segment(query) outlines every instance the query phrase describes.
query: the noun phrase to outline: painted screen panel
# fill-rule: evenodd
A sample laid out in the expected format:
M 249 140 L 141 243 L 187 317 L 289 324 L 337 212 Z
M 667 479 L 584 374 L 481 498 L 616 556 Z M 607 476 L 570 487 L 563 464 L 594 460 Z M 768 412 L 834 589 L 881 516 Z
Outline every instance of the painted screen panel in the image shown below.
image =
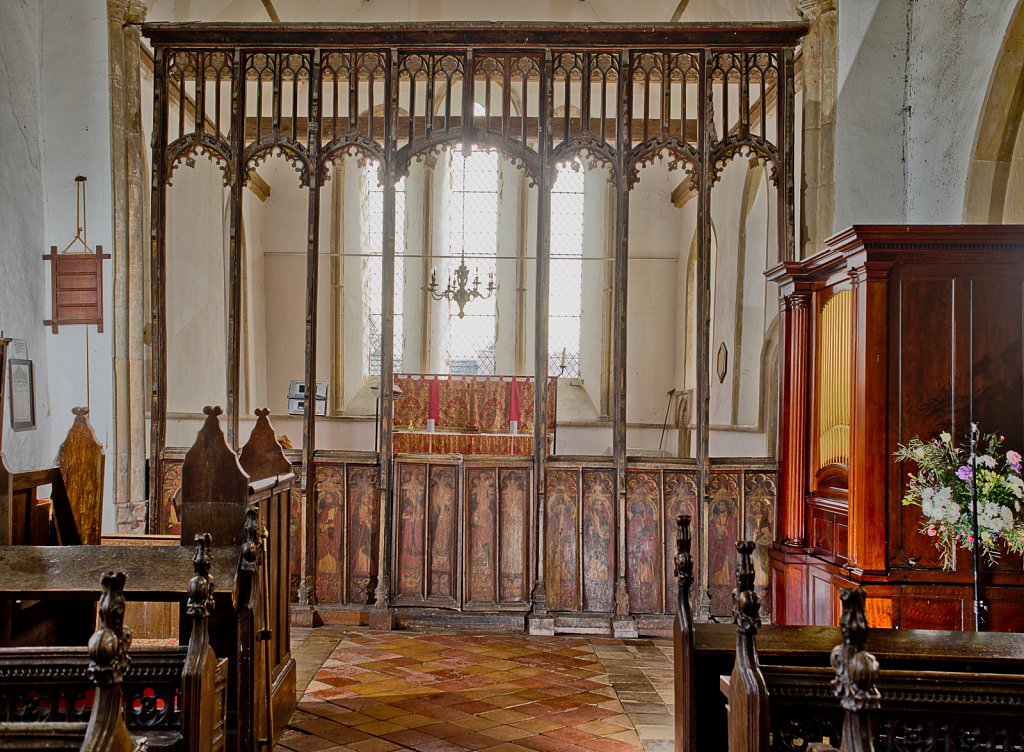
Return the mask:
M 660 613 L 662 609 L 662 563 L 660 490 L 660 473 L 656 471 L 646 472 L 629 472 L 626 488 L 626 576 L 631 612 L 647 614 Z
M 578 523 L 579 503 L 579 489 L 576 469 L 552 469 L 547 473 L 545 537 L 545 577 L 548 608 L 553 611 L 576 611 L 580 609 Z
M 424 595 L 423 584 L 425 515 L 426 503 L 426 464 L 403 464 L 398 465 L 398 502 L 396 595 L 420 597 Z
M 468 509 L 467 552 L 467 601 L 475 603 L 494 603 L 496 599 L 495 585 L 496 575 L 496 560 L 495 551 L 497 500 L 496 473 L 493 468 L 487 469 L 473 468 L 466 471 Z
M 614 610 L 614 473 L 610 470 L 584 470 L 582 474 L 583 498 L 583 520 L 582 525 L 584 610 L 592 612 L 610 612 Z
M 697 542 L 700 528 L 697 517 L 697 500 L 698 496 L 697 475 L 695 471 L 665 471 L 664 568 L 666 583 L 666 609 L 670 614 L 676 611 L 678 587 L 674 571 L 677 545 L 677 517 L 681 514 L 689 515 L 691 519 L 691 554 L 694 560 L 694 574 L 700 573 Z M 701 591 L 697 582 L 691 590 L 691 598 Z
M 379 497 L 377 489 L 378 468 L 367 466 L 348 466 L 347 471 L 349 524 L 348 543 L 348 567 L 349 603 L 364 604 L 373 602 L 373 591 L 376 585 L 379 538 Z
M 528 595 L 528 571 L 526 554 L 528 539 L 528 504 L 530 484 L 530 471 L 524 468 L 505 468 L 499 470 L 500 488 L 500 564 L 499 593 L 501 602 L 510 603 L 526 602 Z
M 456 521 L 457 517 L 456 474 L 455 468 L 446 466 L 431 466 L 430 471 L 429 519 L 429 567 L 430 577 L 428 595 L 432 597 L 449 598 L 456 598 L 455 577 L 457 563 L 456 546 Z

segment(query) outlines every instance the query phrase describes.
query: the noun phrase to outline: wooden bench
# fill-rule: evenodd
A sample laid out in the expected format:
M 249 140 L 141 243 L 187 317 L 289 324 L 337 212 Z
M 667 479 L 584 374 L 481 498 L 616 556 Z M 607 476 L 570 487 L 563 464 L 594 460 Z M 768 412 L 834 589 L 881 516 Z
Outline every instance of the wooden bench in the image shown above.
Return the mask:
M 745 706 L 731 719 L 747 730 L 743 748 L 804 751 L 810 744 L 839 740 L 843 712 L 830 687 L 835 675 L 828 661 L 833 649 L 844 642 L 843 628 L 761 625 L 751 612 L 740 615 L 740 625 L 692 623 L 689 588 L 692 581 L 692 561 L 689 550 L 689 518 L 678 519 L 676 568 L 679 585 L 679 607 L 674 627 L 675 717 L 676 752 L 729 750 L 728 731 L 731 722 L 721 695 L 722 675 L 731 677 L 724 684 L 732 691 L 748 693 L 744 701 L 731 697 L 728 704 L 734 713 L 739 705 Z M 972 739 L 984 738 L 999 747 L 999 739 L 1017 740 L 1024 732 L 1024 634 L 872 629 L 869 634 L 871 652 L 883 666 L 877 683 L 882 695 L 881 709 L 875 713 L 875 746 L 879 749 L 955 750 L 968 748 Z M 750 556 L 741 548 L 738 569 L 746 576 Z M 761 696 L 759 680 L 746 671 L 757 667 L 767 696 Z M 921 747 L 908 747 L 896 739 L 921 739 Z M 735 666 L 743 671 L 738 681 L 731 678 Z M 739 600 L 752 609 L 753 600 L 745 596 Z M 751 588 L 740 586 L 739 593 L 753 592 Z M 745 637 L 741 629 L 755 628 Z M 764 721 L 759 710 L 766 707 Z
M 99 544 L 102 509 L 104 456 L 102 448 L 88 423 L 88 408 L 74 408 L 75 418 L 61 446 L 54 466 L 16 472 L 9 469 L 4 456 L 0 452 L 0 546 L 34 545 L 39 546 Z M 89 623 L 90 632 L 95 621 L 95 607 L 91 604 L 77 604 L 75 613 L 54 613 L 52 604 L 24 602 L 18 604 L 0 603 L 0 644 L 66 643 L 74 637 L 63 633 L 63 627 L 70 622 Z M 49 486 L 48 498 L 41 498 L 41 490 Z
M 207 408 L 207 419 L 185 459 L 182 474 L 182 546 L 0 546 L 0 600 L 60 602 L 62 609 L 96 601 L 98 576 L 112 568 L 127 573 L 126 600 L 183 603 L 192 555 L 185 541 L 207 531 L 211 534 L 210 564 L 213 580 L 233 586 L 216 592 L 216 606 L 208 619 L 208 642 L 216 654 L 228 659 L 227 725 L 229 749 L 250 750 L 264 748 L 282 732 L 295 706 L 295 664 L 289 652 L 288 532 L 293 474 L 272 475 L 252 482 L 225 441 L 219 422 L 220 408 Z M 251 467 L 258 472 L 272 454 L 259 450 L 274 433 L 264 412 L 250 438 Z M 92 629 L 92 621 L 71 618 L 60 636 L 79 646 Z M 182 617 L 181 643 L 188 640 Z
M 130 650 L 131 635 L 124 627 L 126 573 L 105 572 L 101 577 L 100 626 L 86 647 L 0 649 L 0 749 L 54 749 L 111 750 L 132 749 L 139 740 L 145 740 L 147 750 L 180 750 L 216 752 L 225 749 L 226 733 L 227 659 L 217 659 L 209 645 L 207 622 L 214 605 L 209 536 L 198 536 L 193 562 L 194 574 L 188 583 L 187 610 L 192 623 L 188 646 L 154 647 Z

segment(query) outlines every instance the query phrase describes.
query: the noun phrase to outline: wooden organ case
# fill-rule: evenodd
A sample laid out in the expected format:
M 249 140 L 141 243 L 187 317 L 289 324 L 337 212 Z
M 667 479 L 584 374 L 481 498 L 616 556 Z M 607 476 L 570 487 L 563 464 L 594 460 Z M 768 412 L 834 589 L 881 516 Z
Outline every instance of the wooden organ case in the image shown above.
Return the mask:
M 1024 447 L 1024 226 L 854 226 L 829 238 L 823 251 L 803 261 L 783 263 L 765 272 L 769 280 L 779 283 L 783 340 L 781 372 L 778 533 L 771 552 L 773 616 L 781 624 L 837 625 L 840 587 L 865 586 L 871 626 L 971 630 L 973 623 L 971 556 L 960 551 L 952 571 L 944 571 L 932 540 L 920 532 L 920 508 L 901 505 L 908 469 L 893 460 L 893 451 L 915 435 L 927 440 L 946 430 L 962 442 L 973 420 L 985 431 L 1003 434 L 1007 450 Z M 1024 631 L 1024 568 L 1021 557 L 1004 554 L 995 567 L 982 564 L 983 630 Z

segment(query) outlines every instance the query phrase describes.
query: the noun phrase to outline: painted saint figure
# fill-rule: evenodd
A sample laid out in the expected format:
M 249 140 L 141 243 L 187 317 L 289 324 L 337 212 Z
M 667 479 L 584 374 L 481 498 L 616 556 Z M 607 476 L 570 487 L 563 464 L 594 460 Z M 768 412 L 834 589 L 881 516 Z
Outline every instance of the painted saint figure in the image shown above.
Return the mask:
M 444 469 L 433 472 L 430 503 L 430 543 L 431 553 L 430 568 L 431 576 L 430 595 L 452 596 L 452 551 L 454 490 L 451 470 Z

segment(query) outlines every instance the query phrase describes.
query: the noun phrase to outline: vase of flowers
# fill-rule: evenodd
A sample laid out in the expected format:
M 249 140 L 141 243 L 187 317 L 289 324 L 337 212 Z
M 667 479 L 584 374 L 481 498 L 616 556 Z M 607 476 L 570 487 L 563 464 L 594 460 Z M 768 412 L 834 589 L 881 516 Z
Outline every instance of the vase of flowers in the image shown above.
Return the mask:
M 991 434 L 980 436 L 973 444 L 976 450 L 954 444 L 950 433 L 944 431 L 939 437 L 926 442 L 915 436 L 905 445 L 899 445 L 895 455 L 897 462 L 915 462 L 918 471 L 908 473 L 908 486 L 902 504 L 920 506 L 922 514 L 921 533 L 934 538 L 944 569 L 951 570 L 955 562 L 956 549 L 973 550 L 977 539 L 977 548 L 991 565 L 997 561 L 1001 546 L 1013 553 L 1024 553 L 1024 478 L 1022 474 L 1022 455 L 1014 450 L 1002 451 L 1002 436 Z M 976 527 L 972 509 L 972 492 L 977 494 L 977 514 Z M 972 423 L 972 432 L 977 436 L 977 425 Z

